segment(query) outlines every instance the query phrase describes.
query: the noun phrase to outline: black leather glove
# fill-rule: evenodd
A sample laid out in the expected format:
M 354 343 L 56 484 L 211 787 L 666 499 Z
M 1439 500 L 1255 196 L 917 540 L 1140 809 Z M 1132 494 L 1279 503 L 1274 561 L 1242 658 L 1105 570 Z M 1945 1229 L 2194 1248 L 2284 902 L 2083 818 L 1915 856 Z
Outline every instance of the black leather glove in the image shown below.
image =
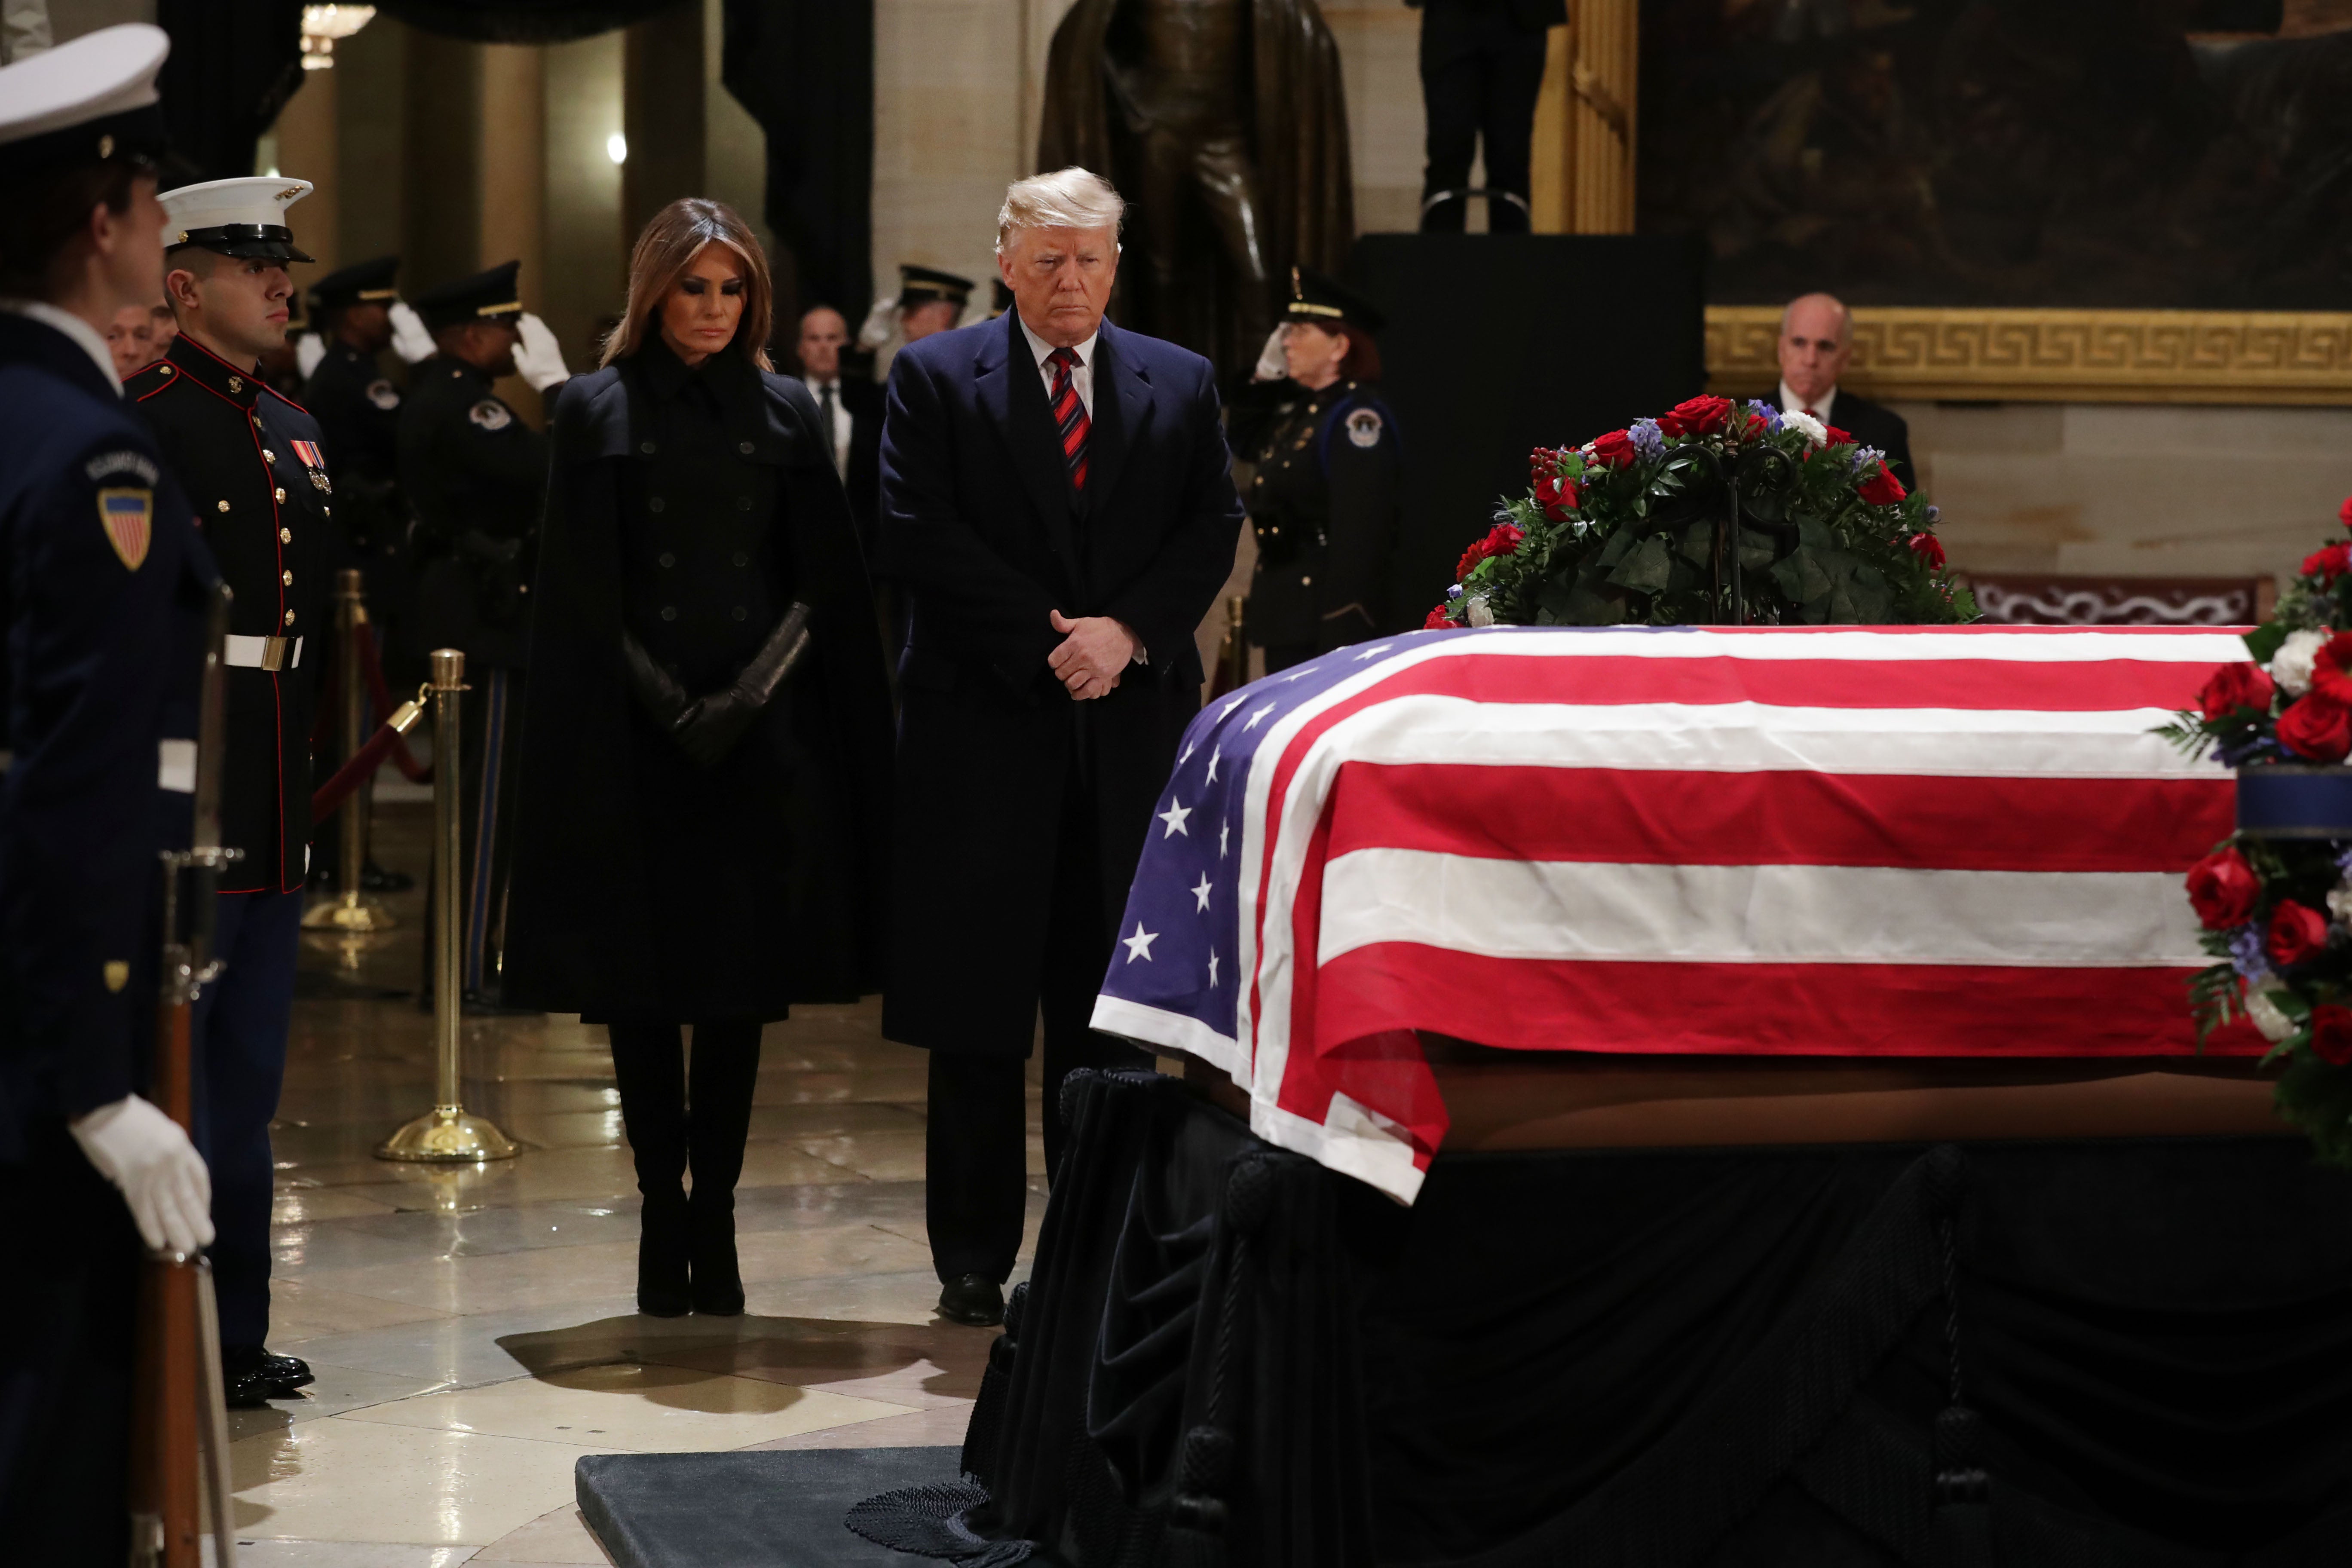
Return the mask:
M 682 749 L 699 766 L 711 769 L 723 761 L 762 712 L 805 653 L 810 642 L 811 607 L 796 601 L 752 658 L 727 688 L 692 702 L 676 721 L 672 729 Z
M 672 675 L 651 657 L 633 633 L 625 629 L 622 634 L 622 650 L 625 674 L 632 694 L 660 728 L 672 731 L 691 702 L 688 695 Z

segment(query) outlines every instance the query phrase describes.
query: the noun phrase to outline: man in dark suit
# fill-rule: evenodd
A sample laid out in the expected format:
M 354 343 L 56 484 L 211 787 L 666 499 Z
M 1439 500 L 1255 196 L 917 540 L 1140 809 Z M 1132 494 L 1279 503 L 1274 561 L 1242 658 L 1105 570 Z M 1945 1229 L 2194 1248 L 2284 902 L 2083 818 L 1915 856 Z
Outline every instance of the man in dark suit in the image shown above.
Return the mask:
M 871 553 L 879 500 L 883 393 L 868 377 L 844 374 L 843 352 L 848 342 L 845 318 L 832 307 L 819 304 L 802 314 L 796 348 L 801 377 L 818 404 L 820 428 L 830 458 L 845 488 L 861 544 Z
M 999 263 L 1016 304 L 1004 317 L 911 343 L 893 363 L 884 437 L 880 567 L 908 595 L 910 626 L 903 658 L 887 1037 L 930 1049 L 928 1216 L 943 1317 L 974 1325 L 996 1322 L 1023 1230 L 1025 1177 L 1024 1061 L 1044 1015 L 1045 1152 L 1049 1173 L 1060 1151 L 1059 1082 L 1074 1067 L 1148 1065 L 1148 1057 L 1087 1028 L 1129 879 L 1203 678 L 1192 637 L 1230 572 L 1242 523 L 1210 362 L 1171 344 L 1120 331 L 1102 319 L 1118 268 L 1121 199 L 1099 175 L 1075 168 L 1015 183 L 1000 215 Z
M 1815 292 L 1794 300 L 1785 309 L 1777 349 L 1781 373 L 1778 401 L 1783 412 L 1803 411 L 1885 455 L 1886 465 L 1907 489 L 1917 488 L 1908 444 L 1906 421 L 1891 409 L 1840 389 L 1837 384 L 1852 354 L 1852 321 L 1847 308 L 1832 295 Z
M 1549 29 L 1567 24 L 1565 0 L 1405 0 L 1423 10 L 1419 53 L 1426 120 L 1426 165 L 1420 228 L 1426 232 L 1463 232 L 1474 153 L 1483 137 L 1489 233 L 1527 233 L 1531 228 L 1532 139 L 1535 112 L 1547 60 Z

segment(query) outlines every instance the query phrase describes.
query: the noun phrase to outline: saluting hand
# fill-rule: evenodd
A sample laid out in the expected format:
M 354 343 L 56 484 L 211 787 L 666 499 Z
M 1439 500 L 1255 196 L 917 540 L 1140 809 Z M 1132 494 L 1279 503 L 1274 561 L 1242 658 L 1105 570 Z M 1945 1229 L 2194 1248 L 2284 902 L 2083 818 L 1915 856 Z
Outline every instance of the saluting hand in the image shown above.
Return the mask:
M 1049 656 L 1049 666 L 1075 700 L 1097 700 L 1115 689 L 1140 649 L 1139 639 L 1122 623 L 1111 617 L 1091 616 L 1072 620 L 1055 611 L 1049 612 L 1051 627 L 1066 638 Z

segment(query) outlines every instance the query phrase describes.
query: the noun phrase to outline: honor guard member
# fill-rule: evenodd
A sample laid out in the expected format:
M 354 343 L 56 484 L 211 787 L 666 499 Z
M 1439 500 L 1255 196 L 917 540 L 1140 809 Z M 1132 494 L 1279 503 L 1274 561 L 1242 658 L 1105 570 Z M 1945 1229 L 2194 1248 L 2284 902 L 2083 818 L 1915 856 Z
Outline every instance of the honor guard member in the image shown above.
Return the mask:
M 1375 337 L 1384 320 L 1368 300 L 1327 277 L 1294 268 L 1294 291 L 1277 335 L 1286 379 L 1265 384 L 1255 400 L 1268 402 L 1252 443 L 1255 470 L 1244 497 L 1259 550 L 1246 608 L 1247 639 L 1265 649 L 1269 673 L 1376 634 L 1384 585 L 1398 530 L 1401 447 L 1393 416 L 1372 390 L 1381 371 Z
M 901 290 L 898 296 L 880 301 L 873 308 L 859 332 L 857 347 L 871 353 L 895 342 L 900 346 L 959 326 L 975 286 L 971 279 L 933 268 L 901 263 Z
M 310 840 L 311 736 L 331 619 L 328 572 L 333 496 L 320 428 L 306 412 L 258 379 L 259 361 L 284 340 L 293 289 L 288 263 L 310 259 L 294 246 L 285 210 L 312 189 L 299 178 L 257 177 L 208 182 L 164 192 L 164 290 L 180 329 L 169 352 L 126 384 L 194 504 L 196 522 L 234 595 L 226 654 L 226 748 L 221 802 L 222 839 L 245 856 L 222 879 L 215 931 L 225 974 L 200 999 L 194 1013 L 199 1141 L 213 1172 L 215 1283 L 228 1401 L 243 1407 L 289 1395 L 312 1377 L 299 1359 L 267 1353 L 273 1162 L 268 1133 L 282 1081 Z
M 499 376 L 520 373 L 543 390 L 564 374 L 551 335 L 537 344 L 527 341 L 517 284 L 519 262 L 511 261 L 415 298 L 414 307 L 435 340 L 436 353 L 415 367 L 399 426 L 399 476 L 415 518 L 419 572 L 417 616 L 425 647 L 454 647 L 467 655 L 462 765 L 464 848 L 462 983 L 467 1000 L 478 1005 L 499 1005 L 510 836 L 502 830 L 512 804 L 512 749 L 518 733 L 530 626 L 529 586 L 533 579 L 540 511 L 548 477 L 548 439 L 498 396 L 492 385 Z
M 0 816 L 0 1205 L 10 1217 L 10 1258 L 0 1296 L 0 1536 L 11 1563 L 115 1568 L 131 1558 L 127 1490 L 141 1245 L 192 1254 L 213 1240 L 206 1171 L 186 1134 L 140 1091 L 154 1032 L 160 831 L 175 816 L 184 835 L 195 698 L 211 564 L 152 433 L 122 399 L 102 331 L 118 311 L 162 295 L 161 225 L 153 163 L 165 140 L 154 80 L 170 46 L 160 28 L 136 23 L 100 29 L 0 69 L 0 746 L 7 752 Z

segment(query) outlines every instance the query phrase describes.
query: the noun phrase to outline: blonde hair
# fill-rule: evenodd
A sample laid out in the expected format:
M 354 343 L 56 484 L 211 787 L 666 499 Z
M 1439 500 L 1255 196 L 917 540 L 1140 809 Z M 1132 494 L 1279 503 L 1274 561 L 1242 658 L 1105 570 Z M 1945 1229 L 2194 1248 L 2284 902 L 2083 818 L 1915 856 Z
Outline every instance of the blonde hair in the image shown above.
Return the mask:
M 1074 166 L 1018 180 L 1009 186 L 998 216 L 999 231 L 996 250 L 1001 255 L 1014 230 L 1046 227 L 1086 229 L 1111 228 L 1115 234 L 1121 225 L 1126 204 L 1108 180 L 1082 167 Z
M 773 369 L 765 346 L 772 327 L 773 300 L 770 269 L 761 246 L 741 219 L 728 205 L 705 198 L 682 198 L 667 205 L 648 222 L 632 249 L 626 300 L 621 322 L 604 342 L 600 366 L 635 353 L 643 347 L 662 302 L 705 247 L 721 244 L 735 254 L 742 268 L 745 307 L 729 350 L 742 353 L 763 371 Z

